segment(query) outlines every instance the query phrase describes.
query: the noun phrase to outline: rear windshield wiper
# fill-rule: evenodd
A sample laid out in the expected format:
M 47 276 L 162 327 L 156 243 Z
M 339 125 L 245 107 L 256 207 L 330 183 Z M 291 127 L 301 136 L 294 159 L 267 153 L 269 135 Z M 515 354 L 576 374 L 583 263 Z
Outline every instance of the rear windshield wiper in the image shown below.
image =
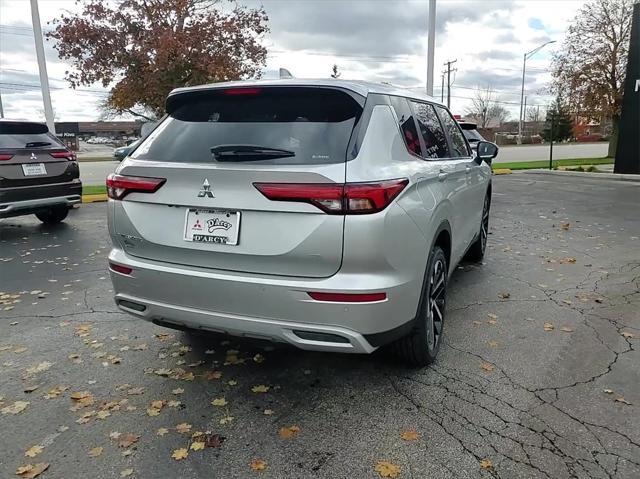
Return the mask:
M 245 161 L 256 161 L 268 159 L 295 157 L 295 152 L 287 150 L 274 148 L 251 145 L 221 145 L 211 148 L 211 152 L 216 160 L 222 162 L 226 161 L 230 162 Z
M 39 147 L 50 146 L 52 142 L 36 141 L 34 142 L 29 142 L 25 144 L 25 148 Z

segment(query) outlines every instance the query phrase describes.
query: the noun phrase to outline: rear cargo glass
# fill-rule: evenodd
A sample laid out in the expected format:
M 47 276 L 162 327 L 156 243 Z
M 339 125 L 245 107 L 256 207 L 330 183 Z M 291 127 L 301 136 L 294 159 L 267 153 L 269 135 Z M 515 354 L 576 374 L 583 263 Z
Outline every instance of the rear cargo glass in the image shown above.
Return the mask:
M 0 148 L 5 149 L 38 148 L 60 147 L 61 145 L 57 138 L 49 133 L 46 126 L 38 123 L 16 122 L 0 122 Z
M 271 151 L 263 158 L 258 154 L 247 160 L 247 156 L 226 156 L 225 163 L 237 161 L 250 164 L 324 164 L 345 162 L 350 135 L 363 110 L 360 104 L 346 92 L 332 89 L 296 87 L 264 87 L 187 93 L 169 99 L 168 106 L 169 115 L 165 119 L 134 152 L 131 157 L 137 159 L 173 162 L 217 162 L 211 148 L 233 150 L 234 146 L 287 151 L 288 156 L 278 157 Z

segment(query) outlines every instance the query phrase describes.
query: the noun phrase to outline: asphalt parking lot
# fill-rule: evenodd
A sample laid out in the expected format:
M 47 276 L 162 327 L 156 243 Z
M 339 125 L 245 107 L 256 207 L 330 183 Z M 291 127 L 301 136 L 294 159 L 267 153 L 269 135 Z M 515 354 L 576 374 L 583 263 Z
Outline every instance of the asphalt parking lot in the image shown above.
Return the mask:
M 45 229 L 33 216 L 0 221 L 0 381 L 0 477 L 12 477 L 22 465 L 49 464 L 40 478 L 190 478 L 211 477 L 374 478 L 378 477 L 425 478 L 635 478 L 640 477 L 640 227 L 639 215 L 640 183 L 519 173 L 495 178 L 489 251 L 484 266 L 462 264 L 451 279 L 444 342 L 436 364 L 426 369 L 407 369 L 384 352 L 369 357 L 312 353 L 229 338 L 191 335 L 158 327 L 117 312 L 112 300 L 105 259 L 109 248 L 104 204 L 83 205 L 58 227 Z

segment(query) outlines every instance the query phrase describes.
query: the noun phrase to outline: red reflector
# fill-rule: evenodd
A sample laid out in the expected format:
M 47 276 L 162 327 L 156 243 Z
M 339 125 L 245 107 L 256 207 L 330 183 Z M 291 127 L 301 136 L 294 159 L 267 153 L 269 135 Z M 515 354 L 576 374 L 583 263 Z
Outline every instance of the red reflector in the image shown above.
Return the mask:
M 163 178 L 140 177 L 121 175 L 113 173 L 107 177 L 106 181 L 107 193 L 109 198 L 121 200 L 127 195 L 134 192 L 143 193 L 152 193 L 158 190 L 167 180 Z
M 304 202 L 309 203 L 330 214 L 369 214 L 381 211 L 387 207 L 396 196 L 408 185 L 408 179 L 396 179 L 381 182 L 336 184 L 314 183 L 254 183 L 255 187 L 266 197 L 271 200 L 278 201 Z
M 226 95 L 256 95 L 260 93 L 261 92 L 261 88 L 234 88 L 230 89 L 224 89 L 223 92 Z
M 77 159 L 76 158 L 75 154 L 69 151 L 61 151 L 57 152 L 51 152 L 50 155 L 54 158 L 62 158 L 66 159 L 70 161 L 74 161 Z
M 133 270 L 132 268 L 117 264 L 110 262 L 109 263 L 109 267 L 112 271 L 126 275 L 127 275 L 131 274 Z
M 11 154 L 0 154 L 0 161 L 4 161 L 9 160 L 15 155 Z
M 307 294 L 313 299 L 318 301 L 339 302 L 369 302 L 384 301 L 387 297 L 386 293 L 367 293 L 363 294 L 341 293 L 308 292 Z

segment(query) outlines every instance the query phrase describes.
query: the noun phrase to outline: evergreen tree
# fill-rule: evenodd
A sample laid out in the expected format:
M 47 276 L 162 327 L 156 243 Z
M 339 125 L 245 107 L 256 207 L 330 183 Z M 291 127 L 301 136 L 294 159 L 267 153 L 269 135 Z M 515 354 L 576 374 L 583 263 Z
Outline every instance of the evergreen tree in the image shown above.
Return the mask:
M 555 142 L 567 140 L 573 137 L 573 129 L 572 118 L 567 108 L 563 103 L 561 99 L 557 98 L 547 113 L 544 127 L 541 133 L 542 138 L 547 142 L 551 141 L 553 133 L 553 141 Z

